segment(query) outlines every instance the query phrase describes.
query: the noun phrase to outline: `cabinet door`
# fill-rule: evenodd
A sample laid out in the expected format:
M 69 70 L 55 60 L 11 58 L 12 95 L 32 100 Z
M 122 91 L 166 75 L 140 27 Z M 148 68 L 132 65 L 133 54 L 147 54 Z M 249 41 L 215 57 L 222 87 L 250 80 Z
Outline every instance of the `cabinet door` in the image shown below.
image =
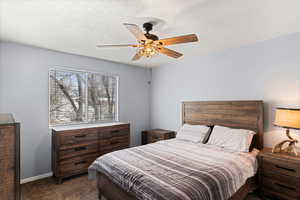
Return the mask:
M 8 126 L 6 127 L 0 127 L 0 199 L 10 200 L 14 200 L 15 198 L 15 140 L 14 127 L 12 126 Z

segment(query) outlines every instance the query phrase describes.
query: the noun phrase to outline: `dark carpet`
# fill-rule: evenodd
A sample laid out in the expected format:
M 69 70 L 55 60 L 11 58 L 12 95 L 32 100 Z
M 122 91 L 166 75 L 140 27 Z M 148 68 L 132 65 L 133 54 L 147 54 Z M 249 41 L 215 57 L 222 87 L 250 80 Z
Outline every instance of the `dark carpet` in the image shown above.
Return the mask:
M 96 181 L 88 180 L 87 175 L 81 175 L 67 179 L 61 184 L 56 184 L 56 181 L 52 178 L 48 178 L 28 183 L 21 185 L 21 200 L 97 200 L 97 192 Z M 261 200 L 255 194 L 250 194 L 245 200 Z

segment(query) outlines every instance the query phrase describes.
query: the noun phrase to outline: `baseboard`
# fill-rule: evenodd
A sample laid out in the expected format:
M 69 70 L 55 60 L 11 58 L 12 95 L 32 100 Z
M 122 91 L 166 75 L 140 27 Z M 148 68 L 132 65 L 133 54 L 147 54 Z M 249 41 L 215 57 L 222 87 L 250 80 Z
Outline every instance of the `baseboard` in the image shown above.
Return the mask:
M 23 179 L 21 179 L 21 184 L 23 184 L 34 181 L 45 178 L 50 177 L 54 174 L 52 172 L 48 172 L 50 173 L 43 174 L 36 176 L 31 177 Z

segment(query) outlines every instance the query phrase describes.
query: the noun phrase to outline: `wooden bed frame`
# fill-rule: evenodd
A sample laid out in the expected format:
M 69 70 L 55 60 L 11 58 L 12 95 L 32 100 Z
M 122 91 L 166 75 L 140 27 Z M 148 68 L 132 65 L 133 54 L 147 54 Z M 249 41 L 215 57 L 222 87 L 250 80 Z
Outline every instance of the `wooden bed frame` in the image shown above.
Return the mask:
M 252 143 L 251 148 L 263 149 L 263 101 L 199 101 L 197 102 L 182 102 L 182 123 L 213 126 L 218 125 L 234 128 L 248 129 L 256 132 L 257 133 L 254 137 Z M 97 175 L 97 179 L 99 199 L 103 196 L 108 200 L 137 200 L 132 193 L 126 192 L 120 187 L 114 183 L 105 175 L 98 172 Z M 232 200 L 240 200 L 245 198 L 249 192 L 251 192 L 257 188 L 257 177 L 255 176 L 248 179 L 244 185 L 229 199 Z

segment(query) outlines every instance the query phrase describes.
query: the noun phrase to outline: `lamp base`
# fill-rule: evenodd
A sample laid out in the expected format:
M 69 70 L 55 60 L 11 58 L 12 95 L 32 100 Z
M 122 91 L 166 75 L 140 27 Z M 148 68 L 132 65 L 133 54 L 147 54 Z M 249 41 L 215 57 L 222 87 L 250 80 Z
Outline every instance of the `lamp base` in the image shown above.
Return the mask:
M 273 153 L 286 153 L 291 154 L 297 156 L 298 156 L 298 153 L 296 147 L 297 140 L 286 140 L 282 142 L 281 142 L 273 147 L 272 152 Z M 287 147 L 285 148 L 283 148 L 283 146 L 285 143 L 289 143 Z
M 296 143 L 298 142 L 297 140 L 292 138 L 289 133 L 289 129 L 287 129 L 286 132 L 287 136 L 289 139 L 290 140 L 285 140 L 274 146 L 272 150 L 272 153 L 287 153 L 293 155 L 298 156 L 298 153 L 296 147 Z M 288 143 L 288 146 L 285 148 L 283 148 L 283 145 L 286 143 Z

